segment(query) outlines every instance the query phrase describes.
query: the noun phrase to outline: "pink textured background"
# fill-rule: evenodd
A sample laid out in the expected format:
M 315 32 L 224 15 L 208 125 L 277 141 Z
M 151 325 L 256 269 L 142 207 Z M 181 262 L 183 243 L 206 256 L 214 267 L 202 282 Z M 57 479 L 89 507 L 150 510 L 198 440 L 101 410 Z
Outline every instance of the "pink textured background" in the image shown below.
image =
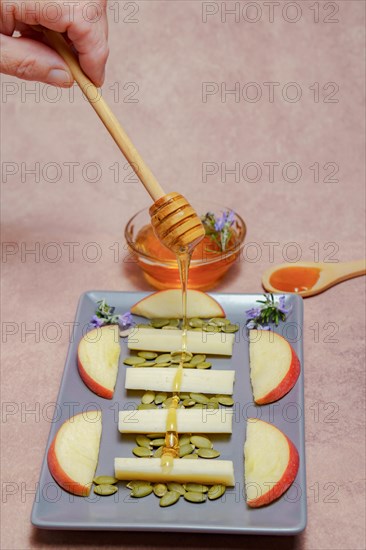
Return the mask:
M 2 241 L 19 246 L 19 252 L 2 258 L 2 323 L 18 322 L 19 333 L 8 337 L 1 364 L 1 400 L 14 403 L 20 411 L 2 420 L 1 458 L 3 491 L 11 482 L 15 495 L 3 495 L 1 541 L 2 550 L 37 548 L 269 548 L 320 550 L 361 550 L 365 548 L 363 397 L 364 370 L 363 343 L 364 313 L 364 279 L 354 279 L 305 302 L 305 372 L 308 505 L 308 529 L 298 537 L 288 539 L 160 534 L 150 538 L 147 534 L 42 532 L 31 527 L 29 518 L 35 489 L 50 425 L 39 413 L 24 415 L 24 410 L 42 408 L 56 398 L 68 345 L 68 333 L 63 323 L 72 321 L 79 295 L 87 289 L 133 290 L 149 288 L 133 264 L 123 261 L 126 255 L 122 235 L 124 224 L 136 210 L 149 205 L 149 198 L 140 184 L 126 181 L 125 161 L 77 89 L 73 102 L 65 91 L 59 100 L 52 101 L 51 89 L 2 77 L 2 159 L 19 172 L 2 180 Z M 104 94 L 166 190 L 182 191 L 190 200 L 210 198 L 233 207 L 245 218 L 248 226 L 247 242 L 256 243 L 262 255 L 253 262 L 254 248 L 247 248 L 247 257 L 216 290 L 232 292 L 260 292 L 260 274 L 273 262 L 284 262 L 283 254 L 295 252 L 287 243 L 297 242 L 304 259 L 314 260 L 314 243 L 319 243 L 319 260 L 332 258 L 343 261 L 361 258 L 364 253 L 364 74 L 363 57 L 365 4 L 358 1 L 319 2 L 320 23 L 314 22 L 313 2 L 299 1 L 303 14 L 297 23 L 286 22 L 277 7 L 273 23 L 268 21 L 268 7 L 257 1 L 263 15 L 258 23 L 234 22 L 232 16 L 223 24 L 218 13 L 203 24 L 201 1 L 149 1 L 112 3 L 120 6 L 120 19 L 116 23 L 110 10 L 110 56 Z M 258 163 L 264 171 L 257 183 L 215 175 L 202 182 L 202 166 L 206 162 L 234 164 Z M 254 103 L 228 96 L 225 104 L 218 93 L 202 103 L 202 82 L 226 83 L 228 89 L 254 81 L 262 87 L 262 99 Z M 23 333 L 38 323 L 41 329 L 51 321 L 64 328 L 56 344 Z M 309 87 L 318 82 L 321 88 L 331 81 L 339 86 L 335 103 L 325 103 L 322 90 L 318 103 Z M 303 174 L 297 183 L 284 181 L 280 170 L 289 161 L 300 164 Z M 281 91 L 287 82 L 296 82 L 303 92 L 300 101 L 292 103 L 283 99 Z M 82 256 L 82 248 L 92 241 L 99 244 L 103 256 L 95 264 Z M 329 162 L 339 165 L 338 182 L 323 181 L 327 172 L 321 168 Z M 269 181 L 264 162 L 280 162 L 274 183 Z M 37 244 L 42 252 L 38 261 L 20 252 Z M 90 182 L 95 174 L 84 167 L 90 162 L 99 163 L 100 181 Z M 268 102 L 268 89 L 263 82 L 279 82 L 273 102 Z M 50 262 L 56 250 L 46 246 L 58 242 L 62 254 L 58 262 Z M 135 23 L 123 22 L 136 4 L 139 8 Z M 23 172 L 40 162 L 40 179 Z M 316 162 L 320 164 L 320 182 L 314 181 L 314 172 L 308 168 Z M 78 163 L 72 183 L 65 163 Z M 115 182 L 111 165 L 120 163 L 119 181 Z M 70 260 L 67 243 L 76 243 L 74 261 Z M 268 242 L 277 243 L 273 259 L 269 255 Z M 135 103 L 126 103 L 126 96 L 135 89 Z M 324 23 L 324 17 L 339 19 L 338 23 Z M 58 175 L 48 163 L 58 163 Z M 115 242 L 119 243 L 119 258 L 115 256 Z M 120 90 L 119 100 L 109 87 Z M 319 342 L 313 335 L 318 322 Z M 340 8 L 332 17 L 332 6 Z

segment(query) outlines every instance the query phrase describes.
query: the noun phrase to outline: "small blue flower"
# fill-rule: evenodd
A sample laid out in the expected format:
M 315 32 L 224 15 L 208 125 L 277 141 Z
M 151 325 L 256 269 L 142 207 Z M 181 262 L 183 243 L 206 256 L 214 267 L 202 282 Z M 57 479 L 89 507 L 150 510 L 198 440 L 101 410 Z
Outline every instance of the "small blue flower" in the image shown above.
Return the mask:
M 120 328 L 124 330 L 129 328 L 132 326 L 133 322 L 132 316 L 130 312 L 127 312 L 122 315 L 119 315 L 118 320 L 118 321 Z
M 261 310 L 262 309 L 258 307 L 254 307 L 246 311 L 246 314 L 248 319 L 254 319 L 260 316 Z
M 282 294 L 279 298 L 279 304 L 278 302 L 277 308 L 280 312 L 284 314 L 288 314 L 291 310 L 293 308 L 287 308 L 285 303 L 286 297 L 283 295 Z
M 94 328 L 98 328 L 104 325 L 105 323 L 105 319 L 101 318 L 100 319 L 97 315 L 93 315 L 92 319 L 90 322 L 90 323 Z

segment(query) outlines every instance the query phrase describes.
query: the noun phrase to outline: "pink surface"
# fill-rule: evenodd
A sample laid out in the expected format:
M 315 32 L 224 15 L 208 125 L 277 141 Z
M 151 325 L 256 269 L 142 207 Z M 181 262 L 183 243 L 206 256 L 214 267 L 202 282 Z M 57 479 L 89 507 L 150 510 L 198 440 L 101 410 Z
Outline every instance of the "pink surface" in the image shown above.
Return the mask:
M 305 376 L 307 461 L 309 521 L 305 533 L 296 538 L 278 539 L 216 536 L 123 534 L 39 532 L 30 525 L 30 513 L 48 433 L 52 403 L 56 398 L 68 345 L 68 322 L 72 322 L 79 294 L 89 289 L 132 290 L 148 288 L 134 264 L 128 261 L 121 230 L 131 215 L 151 202 L 139 182 L 129 180 L 124 159 L 76 88 L 74 100 L 64 90 L 56 100 L 49 87 L 2 77 L 2 238 L 7 254 L 2 259 L 2 292 L 3 350 L 1 378 L 3 409 L 1 446 L 2 488 L 1 549 L 123 547 L 270 548 L 321 550 L 361 550 L 365 548 L 363 397 L 364 367 L 364 279 L 351 280 L 305 302 Z M 238 2 L 243 11 L 238 22 L 230 15 L 221 23 L 221 2 L 165 1 L 113 2 L 110 12 L 110 55 L 104 94 L 166 191 L 181 191 L 191 200 L 208 198 L 235 208 L 249 226 L 244 257 L 217 290 L 231 292 L 260 292 L 260 275 L 271 263 L 297 259 L 347 261 L 364 256 L 364 162 L 363 55 L 364 3 L 360 1 L 298 2 L 302 13 L 296 24 L 285 21 L 297 15 L 284 1 L 269 22 L 269 7 L 261 2 Z M 242 96 L 214 94 L 202 100 L 203 83 L 212 83 L 210 89 L 232 90 L 238 81 Z M 239 163 L 240 174 L 220 174 L 222 162 L 229 170 Z M 203 22 L 203 9 L 219 10 Z M 274 163 L 275 174 L 271 182 L 268 163 Z M 326 180 L 338 166 L 334 183 Z M 263 96 L 256 102 L 248 101 L 261 91 Z M 260 16 L 259 7 L 263 14 L 257 23 L 245 21 Z M 40 171 L 39 177 L 26 172 L 32 168 Z M 254 181 L 259 164 L 263 176 Z M 273 102 L 267 98 L 272 85 Z M 302 91 L 297 102 L 289 101 Z M 207 169 L 217 173 L 206 177 Z

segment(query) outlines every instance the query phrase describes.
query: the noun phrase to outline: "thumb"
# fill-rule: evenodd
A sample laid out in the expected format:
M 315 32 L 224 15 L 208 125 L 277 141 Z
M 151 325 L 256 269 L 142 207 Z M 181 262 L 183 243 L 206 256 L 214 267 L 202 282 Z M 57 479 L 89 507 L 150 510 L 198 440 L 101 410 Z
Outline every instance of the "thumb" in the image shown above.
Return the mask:
M 73 78 L 68 67 L 64 61 L 53 49 L 42 43 L 28 38 L 20 37 L 19 38 L 11 37 L 1 34 L 0 37 L 0 72 L 23 79 L 33 81 L 39 81 L 44 83 L 62 87 L 70 87 L 73 82 Z

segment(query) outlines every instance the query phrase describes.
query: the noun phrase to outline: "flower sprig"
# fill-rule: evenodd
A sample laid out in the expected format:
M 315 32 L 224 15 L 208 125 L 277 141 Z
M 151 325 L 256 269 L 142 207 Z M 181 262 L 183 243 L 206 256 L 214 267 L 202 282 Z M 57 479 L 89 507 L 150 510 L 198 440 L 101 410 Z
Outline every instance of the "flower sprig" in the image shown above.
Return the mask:
M 222 215 L 217 217 L 214 213 L 208 212 L 200 218 L 205 228 L 206 236 L 210 237 L 218 246 L 221 251 L 225 251 L 233 233 L 232 228 L 235 219 L 235 215 L 232 210 L 229 210 L 222 212 Z
M 247 321 L 245 326 L 249 329 L 258 328 L 264 330 L 270 330 L 269 323 L 274 323 L 277 327 L 280 320 L 285 321 L 292 308 L 293 307 L 286 307 L 286 297 L 282 294 L 276 302 L 272 293 L 270 294 L 264 294 L 264 300 L 256 300 L 257 303 L 264 304 L 258 307 L 254 307 L 246 311 Z
M 121 330 L 125 330 L 131 327 L 133 324 L 132 316 L 130 312 L 127 312 L 122 315 L 114 314 L 115 307 L 110 306 L 106 303 L 105 299 L 98 302 L 98 307 L 90 322 L 91 326 L 95 328 L 101 327 L 105 325 L 114 324 L 118 324 Z

